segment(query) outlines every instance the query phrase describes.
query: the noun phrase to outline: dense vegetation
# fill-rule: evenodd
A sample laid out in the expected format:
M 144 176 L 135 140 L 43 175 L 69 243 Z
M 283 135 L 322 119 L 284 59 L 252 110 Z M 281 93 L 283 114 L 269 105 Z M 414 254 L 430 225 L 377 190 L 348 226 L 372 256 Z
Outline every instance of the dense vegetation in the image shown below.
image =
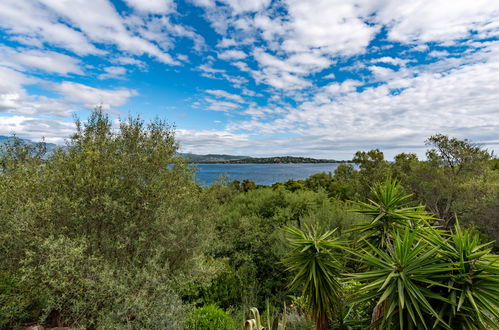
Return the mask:
M 45 146 L 9 139 L 0 149 L 0 328 L 11 329 L 30 324 L 96 329 L 237 329 L 250 317 L 272 330 L 286 324 L 287 329 L 349 329 L 380 328 L 494 329 L 498 320 L 499 266 L 494 244 L 482 244 L 499 238 L 499 160 L 470 142 L 438 135 L 428 138 L 427 160 L 422 161 L 412 154 L 398 154 L 393 163 L 386 161 L 381 150 L 357 152 L 354 159 L 359 169 L 343 163 L 332 173 L 320 173 L 301 181 L 291 181 L 260 188 L 248 179 L 242 182 L 220 182 L 204 189 L 195 184 L 192 169 L 178 153 L 172 129 L 161 120 L 146 124 L 136 117 L 125 120 L 114 130 L 109 119 L 96 110 L 87 123 L 77 122 L 77 130 L 65 146 L 47 156 Z

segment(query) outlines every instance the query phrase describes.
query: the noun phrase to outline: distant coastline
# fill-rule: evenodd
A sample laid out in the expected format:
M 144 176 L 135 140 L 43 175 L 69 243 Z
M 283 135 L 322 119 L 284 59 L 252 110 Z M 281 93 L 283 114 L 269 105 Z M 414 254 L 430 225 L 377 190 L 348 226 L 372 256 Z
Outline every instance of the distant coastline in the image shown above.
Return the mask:
M 190 163 L 197 164 L 300 164 L 327 163 L 350 163 L 353 161 L 347 160 L 319 159 L 304 157 L 282 156 L 277 156 L 275 157 L 262 157 L 264 158 L 249 157 L 237 159 L 223 159 L 213 160 L 205 159 L 189 160 Z

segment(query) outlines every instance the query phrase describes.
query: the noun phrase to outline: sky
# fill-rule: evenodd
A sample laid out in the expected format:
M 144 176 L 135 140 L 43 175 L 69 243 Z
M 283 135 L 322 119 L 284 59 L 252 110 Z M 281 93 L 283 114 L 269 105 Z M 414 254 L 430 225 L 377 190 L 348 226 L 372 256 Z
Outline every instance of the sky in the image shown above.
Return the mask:
M 0 135 L 17 135 L 24 138 L 62 144 L 74 130 L 74 116 L 85 120 L 95 106 L 101 106 L 116 123 L 129 115 L 140 115 L 146 122 L 158 117 L 174 124 L 181 151 L 200 154 L 217 153 L 256 156 L 288 155 L 350 160 L 356 151 L 380 148 L 388 159 L 401 152 L 413 152 L 424 157 L 426 138 L 438 133 L 469 140 L 497 153 L 499 149 L 499 0 L 278 0 L 0 0 Z

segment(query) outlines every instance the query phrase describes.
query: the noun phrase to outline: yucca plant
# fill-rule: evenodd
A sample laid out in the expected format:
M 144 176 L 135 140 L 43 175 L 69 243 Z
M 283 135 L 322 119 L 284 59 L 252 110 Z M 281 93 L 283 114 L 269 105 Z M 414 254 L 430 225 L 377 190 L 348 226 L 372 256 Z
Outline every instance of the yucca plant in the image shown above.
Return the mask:
M 393 234 L 393 245 L 389 245 L 384 251 L 368 242 L 369 248 L 360 252 L 354 251 L 351 252 L 370 268 L 367 272 L 349 275 L 354 279 L 363 284 L 359 291 L 359 297 L 353 300 L 357 302 L 375 300 L 377 306 L 383 306 L 379 319 L 374 319 L 372 326 L 382 329 L 395 329 L 432 328 L 436 321 L 443 327 L 447 327 L 446 323 L 432 305 L 436 301 L 442 301 L 448 303 L 447 299 L 433 291 L 434 287 L 447 287 L 442 283 L 449 272 L 451 265 L 438 258 L 439 248 L 430 244 L 418 236 L 417 230 L 412 230 L 407 227 L 403 230 L 397 231 Z
M 360 242 L 367 242 L 376 247 L 383 249 L 390 243 L 393 234 L 396 230 L 407 226 L 414 227 L 420 224 L 423 219 L 427 220 L 432 218 L 424 209 L 423 205 L 415 206 L 411 206 L 409 200 L 412 194 L 403 194 L 399 181 L 389 178 L 383 183 L 378 183 L 371 189 L 373 197 L 368 203 L 362 202 L 354 202 L 359 207 L 353 210 L 354 212 L 366 215 L 372 219 L 369 223 L 356 226 L 350 230 L 361 232 Z
M 341 288 L 338 279 L 342 271 L 342 265 L 337 258 L 337 251 L 344 248 L 345 244 L 337 239 L 334 235 L 335 230 L 331 231 L 327 231 L 313 226 L 305 226 L 305 230 L 293 227 L 285 227 L 291 247 L 291 253 L 282 261 L 287 266 L 287 270 L 296 273 L 288 287 L 292 290 L 301 290 L 301 294 L 305 299 L 306 303 L 313 318 L 316 323 L 316 329 L 324 330 L 329 328 L 329 318 L 333 316 L 336 307 L 338 306 L 341 294 Z
M 250 308 L 250 312 L 252 313 L 253 317 L 252 319 L 249 319 L 245 321 L 243 328 L 245 330 L 263 330 L 265 329 L 262 324 L 260 314 L 257 308 L 253 307 L 254 308 Z
M 287 330 L 286 323 L 287 316 L 286 313 L 286 305 L 284 304 L 283 314 L 281 318 L 277 317 L 272 323 L 270 316 L 270 307 L 267 300 L 266 304 L 267 306 L 267 328 L 264 327 L 261 318 L 259 311 L 256 307 L 250 308 L 250 311 L 254 317 L 245 321 L 243 326 L 243 330 Z
M 448 287 L 440 293 L 448 298 L 449 302 L 441 304 L 439 308 L 439 313 L 453 329 L 499 329 L 497 325 L 499 321 L 499 259 L 497 255 L 491 253 L 491 243 L 481 244 L 478 234 L 474 234 L 471 229 L 461 229 L 457 221 L 453 233 L 444 236 L 430 228 L 425 229 L 421 236 L 439 248 L 438 257 L 451 265 L 445 282 Z

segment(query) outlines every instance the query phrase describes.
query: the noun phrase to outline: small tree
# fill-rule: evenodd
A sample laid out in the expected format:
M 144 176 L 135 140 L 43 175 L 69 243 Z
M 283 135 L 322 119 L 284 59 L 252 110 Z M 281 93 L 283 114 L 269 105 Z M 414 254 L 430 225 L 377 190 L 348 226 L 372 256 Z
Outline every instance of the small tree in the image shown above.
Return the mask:
M 336 251 L 344 247 L 344 243 L 333 237 L 335 231 L 323 231 L 314 227 L 305 226 L 305 231 L 297 228 L 290 227 L 286 227 L 285 230 L 289 235 L 289 241 L 292 249 L 288 256 L 282 261 L 288 267 L 287 269 L 296 274 L 289 285 L 291 290 L 301 290 L 301 293 L 305 298 L 311 314 L 316 322 L 316 329 L 321 330 L 325 330 L 329 328 L 329 319 L 334 316 L 335 310 L 338 306 L 341 294 L 341 289 L 338 279 L 342 270 L 342 264 L 337 260 Z
M 388 179 L 383 183 L 376 184 L 372 190 L 373 199 L 370 199 L 368 203 L 360 202 L 355 203 L 359 208 L 353 211 L 355 212 L 369 216 L 372 220 L 368 223 L 354 227 L 352 230 L 362 232 L 359 242 L 368 242 L 375 247 L 384 249 L 391 244 L 392 237 L 396 230 L 408 226 L 417 226 L 422 219 L 430 219 L 423 206 L 411 206 L 409 199 L 412 195 L 403 194 L 399 182 L 393 179 Z
M 413 183 L 413 189 L 423 198 L 426 205 L 433 214 L 442 219 L 445 220 L 444 225 L 447 229 L 451 229 L 455 221 L 454 205 L 463 193 L 462 185 L 472 177 L 477 177 L 483 174 L 487 166 L 487 161 L 493 156 L 488 151 L 483 149 L 479 146 L 473 144 L 468 140 L 461 140 L 454 138 L 450 138 L 446 135 L 438 134 L 430 137 L 426 141 L 426 145 L 433 147 L 426 153 L 428 161 L 418 174 L 425 177 L 419 177 L 417 181 Z

